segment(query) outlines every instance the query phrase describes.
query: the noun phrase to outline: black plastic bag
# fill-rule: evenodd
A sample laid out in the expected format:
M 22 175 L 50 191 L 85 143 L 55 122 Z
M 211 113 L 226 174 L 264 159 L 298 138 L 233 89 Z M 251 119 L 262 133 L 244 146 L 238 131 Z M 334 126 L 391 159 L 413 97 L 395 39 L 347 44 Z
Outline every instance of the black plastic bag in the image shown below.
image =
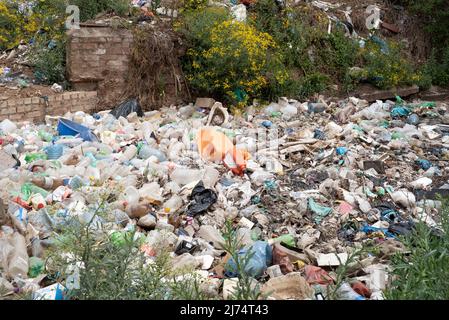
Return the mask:
M 131 99 L 119 105 L 111 111 L 111 114 L 116 118 L 122 117 L 126 118 L 130 113 L 136 112 L 139 117 L 143 117 L 145 115 L 144 114 L 137 100 L 138 99 Z
M 206 212 L 212 205 L 216 203 L 218 198 L 216 193 L 213 190 L 204 188 L 204 184 L 201 180 L 194 188 L 190 197 L 191 203 L 187 209 L 187 215 L 192 216 Z
M 390 225 L 388 231 L 396 235 L 401 235 L 406 236 L 410 235 L 415 227 L 414 223 L 410 221 L 404 221 Z

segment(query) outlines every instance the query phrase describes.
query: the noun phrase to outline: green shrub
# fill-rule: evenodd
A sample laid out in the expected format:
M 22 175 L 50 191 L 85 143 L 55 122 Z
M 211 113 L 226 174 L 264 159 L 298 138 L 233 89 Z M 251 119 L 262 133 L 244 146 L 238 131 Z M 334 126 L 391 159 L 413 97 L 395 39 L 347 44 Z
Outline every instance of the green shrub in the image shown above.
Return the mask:
M 448 218 L 449 210 L 449 201 L 444 201 L 443 209 L 439 216 L 441 220 L 441 232 L 436 232 L 422 222 L 418 223 L 414 232 L 410 236 L 399 239 L 405 244 L 409 254 L 396 254 L 392 260 L 392 275 L 394 278 L 391 287 L 384 293 L 388 299 L 401 300 L 445 300 L 449 299 L 449 270 L 447 267 L 449 263 L 449 222 Z
M 260 98 L 264 92 L 276 92 L 269 89 L 270 82 L 283 86 L 290 77 L 283 63 L 283 58 L 273 38 L 267 33 L 261 32 L 252 26 L 241 22 L 234 21 L 229 18 L 228 14 L 218 9 L 206 9 L 199 13 L 195 12 L 186 15 L 184 32 L 190 44 L 184 63 L 184 70 L 186 77 L 193 89 L 201 93 L 215 96 L 221 98 L 234 105 L 244 106 L 252 98 Z
M 414 67 L 410 61 L 403 55 L 401 46 L 397 43 L 392 41 L 386 42 L 388 50 L 378 43 L 372 40 L 368 40 L 363 48 L 360 49 L 360 56 L 362 60 L 362 66 L 364 69 L 364 75 L 368 80 L 380 88 L 385 89 L 400 86 L 416 84 L 420 82 L 421 76 L 416 72 Z
M 301 79 L 299 89 L 298 96 L 305 99 L 317 93 L 320 93 L 327 89 L 330 82 L 330 78 L 326 75 L 321 73 L 314 73 L 305 76 Z
M 7 3 L 0 2 L 0 50 L 4 50 L 12 47 L 18 44 L 20 40 L 21 29 L 20 26 L 21 16 L 17 15 Z
M 423 73 L 429 78 L 430 78 L 432 83 L 436 85 L 443 86 L 449 86 L 449 45 L 442 54 L 440 59 L 437 58 L 437 54 L 435 50 L 433 52 L 431 56 L 425 65 Z
M 35 77 L 40 81 L 47 84 L 60 83 L 64 82 L 65 78 L 66 52 L 66 42 L 65 38 L 58 40 L 51 40 L 45 35 L 35 38 L 35 42 L 29 55 L 32 64 L 34 68 Z
M 290 73 L 288 85 L 282 90 L 284 94 L 294 91 L 294 97 L 306 98 L 313 94 L 327 89 L 330 77 L 335 81 L 345 83 L 347 70 L 354 65 L 356 59 L 357 45 L 352 39 L 346 37 L 342 28 L 338 28 L 331 34 L 327 34 L 327 19 L 322 13 L 314 11 L 310 6 L 302 6 L 296 9 L 289 9 L 280 10 L 274 1 L 266 0 L 260 0 L 255 5 L 254 10 L 250 15 L 250 22 L 259 30 L 271 34 L 275 40 L 283 57 L 283 63 L 290 69 L 295 71 Z
M 130 1 L 126 0 L 71 0 L 69 4 L 76 5 L 80 8 L 80 20 L 84 21 L 92 19 L 99 14 L 105 12 L 112 12 L 120 16 L 123 16 L 129 13 L 130 7 Z
M 182 10 L 195 10 L 202 9 L 206 7 L 208 3 L 208 0 L 184 0 L 184 4 Z
M 424 1 L 420 0 L 400 0 L 400 2 L 405 5 L 408 9 L 417 14 L 424 20 L 424 27 L 431 37 L 433 45 L 440 50 L 444 50 L 449 44 L 449 8 L 447 0 L 428 0 Z
M 46 272 L 51 280 L 61 283 L 68 288 L 67 298 L 73 300 L 178 300 L 201 300 L 206 298 L 200 289 L 200 283 L 198 277 L 193 273 L 187 270 L 173 271 L 168 253 L 159 248 L 157 258 L 151 259 L 143 254 L 142 245 L 145 240 L 143 234 L 139 237 L 135 231 L 116 231 L 113 236 L 108 233 L 114 220 L 105 204 L 107 196 L 101 194 L 97 210 L 89 217 L 89 221 L 80 221 L 78 217 L 67 218 L 66 223 L 58 232 L 55 242 L 55 247 L 48 251 L 46 257 Z
M 420 86 L 427 89 L 432 84 L 443 86 L 449 85 L 449 8 L 447 0 L 429 0 L 425 1 L 415 0 L 398 0 L 399 3 L 406 6 L 411 12 L 417 14 L 420 18 L 424 27 L 430 38 L 433 46 L 432 54 L 425 66 L 423 70 L 423 77 Z

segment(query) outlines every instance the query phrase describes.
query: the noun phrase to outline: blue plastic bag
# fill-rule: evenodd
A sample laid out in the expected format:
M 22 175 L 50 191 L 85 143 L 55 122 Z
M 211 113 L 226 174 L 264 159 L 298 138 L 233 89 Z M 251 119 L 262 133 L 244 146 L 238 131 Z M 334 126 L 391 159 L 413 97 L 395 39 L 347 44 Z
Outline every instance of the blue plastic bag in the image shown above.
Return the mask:
M 252 255 L 245 267 L 244 271 L 248 275 L 254 278 L 258 278 L 262 276 L 267 268 L 271 265 L 272 261 L 272 248 L 267 242 L 263 241 L 256 241 L 249 250 Z M 232 257 L 228 262 L 225 267 L 225 275 L 228 277 L 235 277 L 240 276 L 236 269 L 237 267 L 235 262 Z M 239 251 L 239 259 L 243 259 L 248 252 L 247 248 Z
M 404 117 L 408 116 L 410 113 L 410 111 L 405 107 L 400 106 L 396 106 L 396 107 L 392 109 L 391 113 L 391 117 L 393 118 Z

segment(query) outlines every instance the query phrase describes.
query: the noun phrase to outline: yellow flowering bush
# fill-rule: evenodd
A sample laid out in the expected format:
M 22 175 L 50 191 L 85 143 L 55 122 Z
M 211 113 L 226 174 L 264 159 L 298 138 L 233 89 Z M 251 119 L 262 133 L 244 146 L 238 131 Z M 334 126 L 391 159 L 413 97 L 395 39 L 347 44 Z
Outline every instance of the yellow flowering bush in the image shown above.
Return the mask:
M 56 40 L 61 37 L 63 29 L 65 6 L 64 0 L 37 0 L 33 1 L 25 0 L 2 0 L 0 3 L 0 50 L 9 49 L 15 47 L 22 41 L 28 42 L 40 30 L 50 34 Z
M 271 83 L 281 85 L 288 80 L 289 74 L 282 64 L 282 60 L 275 42 L 269 34 L 260 32 L 253 26 L 227 18 L 225 19 L 217 19 L 215 23 L 208 24 L 205 29 L 199 30 L 198 34 L 189 34 L 191 45 L 187 52 L 184 67 L 187 79 L 192 87 L 202 93 L 226 99 L 228 102 L 242 106 L 251 98 L 260 97 L 268 90 Z M 197 15 L 195 20 L 197 24 L 202 15 Z
M 20 33 L 20 25 L 18 17 L 12 13 L 12 12 L 5 2 L 0 2 L 0 51 L 18 44 L 18 36 Z
M 391 41 L 385 43 L 385 46 L 380 45 L 377 41 L 369 40 L 364 47 L 360 49 L 360 53 L 362 60 L 362 64 L 364 68 L 364 73 L 367 79 L 380 88 L 385 89 L 401 86 L 416 84 L 421 81 L 421 75 L 415 71 L 415 69 L 411 62 L 402 54 L 400 45 L 398 43 Z

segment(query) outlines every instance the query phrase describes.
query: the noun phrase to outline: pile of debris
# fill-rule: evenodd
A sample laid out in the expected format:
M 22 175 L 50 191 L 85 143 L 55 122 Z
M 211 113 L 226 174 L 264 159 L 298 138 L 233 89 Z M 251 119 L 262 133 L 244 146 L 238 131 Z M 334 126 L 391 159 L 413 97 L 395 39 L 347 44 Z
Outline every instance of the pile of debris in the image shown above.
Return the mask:
M 446 103 L 406 102 L 398 97 L 396 101 L 378 101 L 373 104 L 353 97 L 333 104 L 323 100 L 306 102 L 284 99 L 264 107 L 255 105 L 248 108 L 244 117 L 233 117 L 220 103 L 208 98 L 198 99 L 196 103 L 178 108 L 174 107 L 143 113 L 136 101 L 130 101 L 113 110 L 91 115 L 80 112 L 62 117 L 46 117 L 46 124 L 14 123 L 6 119 L 0 123 L 0 197 L 0 287 L 4 287 L 5 296 L 31 291 L 36 299 L 63 299 L 67 284 L 62 281 L 49 286 L 43 259 L 64 220 L 76 218 L 82 224 L 92 218 L 92 213 L 99 205 L 99 194 L 113 194 L 105 203 L 111 234 L 134 230 L 143 240 L 141 247 L 149 261 L 155 258 L 156 244 L 170 253 L 174 269 L 189 266 L 197 269 L 202 278 L 214 288 L 212 299 L 229 299 L 241 274 L 235 272 L 230 254 L 222 249 L 225 241 L 222 232 L 227 220 L 232 222 L 242 245 L 242 252 L 253 252 L 245 274 L 257 280 L 270 299 L 383 299 L 382 291 L 389 285 L 389 257 L 406 249 L 397 236 L 409 234 L 417 221 L 424 221 L 438 231 L 438 213 L 441 203 L 433 199 L 436 193 L 448 194 L 448 168 L 444 164 L 449 158 L 449 121 Z M 334 293 L 329 292 L 336 280 L 336 268 L 345 264 L 349 281 L 338 284 Z M 376 253 L 356 254 L 367 243 L 373 244 L 380 250 Z

